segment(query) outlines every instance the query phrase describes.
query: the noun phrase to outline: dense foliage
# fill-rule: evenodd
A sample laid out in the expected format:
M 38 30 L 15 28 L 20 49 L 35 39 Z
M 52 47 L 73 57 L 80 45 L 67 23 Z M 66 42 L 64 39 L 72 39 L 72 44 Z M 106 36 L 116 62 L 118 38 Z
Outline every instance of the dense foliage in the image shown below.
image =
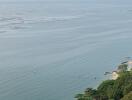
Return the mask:
M 121 100 L 132 100 L 132 90 L 131 92 L 124 96 Z
M 126 64 L 122 64 L 118 66 L 118 71 L 123 72 L 127 71 L 128 67 L 128 65 Z
M 123 68 L 125 67 L 121 65 L 119 69 L 123 69 L 120 73 L 119 75 L 121 76 L 117 78 L 119 79 L 113 80 L 107 80 L 103 82 L 99 85 L 97 89 L 87 88 L 83 94 L 79 94 L 74 97 L 78 99 L 76 100 L 132 100 L 132 71 L 125 71 L 127 70 Z

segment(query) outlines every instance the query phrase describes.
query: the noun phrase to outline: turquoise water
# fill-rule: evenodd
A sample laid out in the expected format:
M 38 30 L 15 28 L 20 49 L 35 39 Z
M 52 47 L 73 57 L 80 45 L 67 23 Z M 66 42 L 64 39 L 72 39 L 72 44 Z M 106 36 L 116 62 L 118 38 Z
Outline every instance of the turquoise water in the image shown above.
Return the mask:
M 131 47 L 132 39 L 132 1 L 130 0 L 64 0 L 51 0 L 49 1 L 47 0 L 39 2 L 4 2 L 0 3 L 0 100 L 73 100 L 75 94 L 79 93 L 83 90 L 88 87 L 96 87 L 99 82 L 105 78 L 103 74 L 106 71 L 111 71 L 115 69 L 117 64 L 121 61 L 124 57 L 132 55 L 132 45 Z M 96 80 L 94 79 L 96 76 Z

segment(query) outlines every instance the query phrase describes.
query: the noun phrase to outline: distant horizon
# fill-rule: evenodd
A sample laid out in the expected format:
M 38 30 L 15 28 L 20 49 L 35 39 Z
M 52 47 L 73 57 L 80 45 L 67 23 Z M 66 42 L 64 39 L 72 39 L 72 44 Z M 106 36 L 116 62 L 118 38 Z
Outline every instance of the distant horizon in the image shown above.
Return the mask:
M 92 3 L 96 3 L 94 4 L 103 3 L 112 3 L 113 5 L 113 1 L 114 1 L 114 5 L 115 4 L 119 4 L 119 3 L 124 5 L 125 4 L 131 4 L 132 2 L 132 0 L 116 0 L 115 2 L 115 0 L 0 0 L 0 3 L 12 3 L 17 2 L 15 3 L 24 2 L 44 2 L 49 3 L 47 2 L 51 3 L 52 2 L 53 3 L 64 2 L 62 3 L 67 2 L 65 3 L 69 2 L 72 2 L 77 3 L 75 2 L 79 3 L 77 2 L 81 3 L 85 2 L 83 3 L 89 3 L 87 2 Z

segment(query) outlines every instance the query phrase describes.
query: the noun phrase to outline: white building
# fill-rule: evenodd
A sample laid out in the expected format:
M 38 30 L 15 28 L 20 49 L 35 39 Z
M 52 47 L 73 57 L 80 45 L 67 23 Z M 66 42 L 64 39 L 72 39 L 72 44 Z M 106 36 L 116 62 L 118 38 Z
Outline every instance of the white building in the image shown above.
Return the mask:
M 116 80 L 119 76 L 118 72 L 117 71 L 113 71 L 112 74 L 112 80 Z
M 132 70 L 132 60 L 131 60 L 127 62 L 128 66 L 128 71 Z
M 115 70 L 117 71 L 113 71 L 112 74 L 112 78 L 110 79 L 115 80 L 119 77 L 119 74 L 120 70 Z M 127 64 L 128 65 L 127 70 L 127 71 L 131 71 L 132 69 L 132 60 L 127 60 L 129 61 L 126 61 L 122 64 Z

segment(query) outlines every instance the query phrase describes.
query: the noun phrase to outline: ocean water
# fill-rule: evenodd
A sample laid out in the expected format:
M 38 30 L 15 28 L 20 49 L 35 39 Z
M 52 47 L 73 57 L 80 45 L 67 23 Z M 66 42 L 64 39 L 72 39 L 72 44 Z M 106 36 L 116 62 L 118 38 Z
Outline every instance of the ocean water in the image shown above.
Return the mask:
M 132 56 L 132 1 L 130 0 L 46 0 L 37 2 L 33 2 L 30 0 L 30 2 L 22 2 L 18 1 L 12 2 L 1 2 L 0 5 L 0 100 L 74 100 L 75 94 L 80 93 L 87 87 L 95 87 L 105 78 L 104 73 L 106 71 L 111 71 L 116 69 L 116 67 L 124 57 Z

